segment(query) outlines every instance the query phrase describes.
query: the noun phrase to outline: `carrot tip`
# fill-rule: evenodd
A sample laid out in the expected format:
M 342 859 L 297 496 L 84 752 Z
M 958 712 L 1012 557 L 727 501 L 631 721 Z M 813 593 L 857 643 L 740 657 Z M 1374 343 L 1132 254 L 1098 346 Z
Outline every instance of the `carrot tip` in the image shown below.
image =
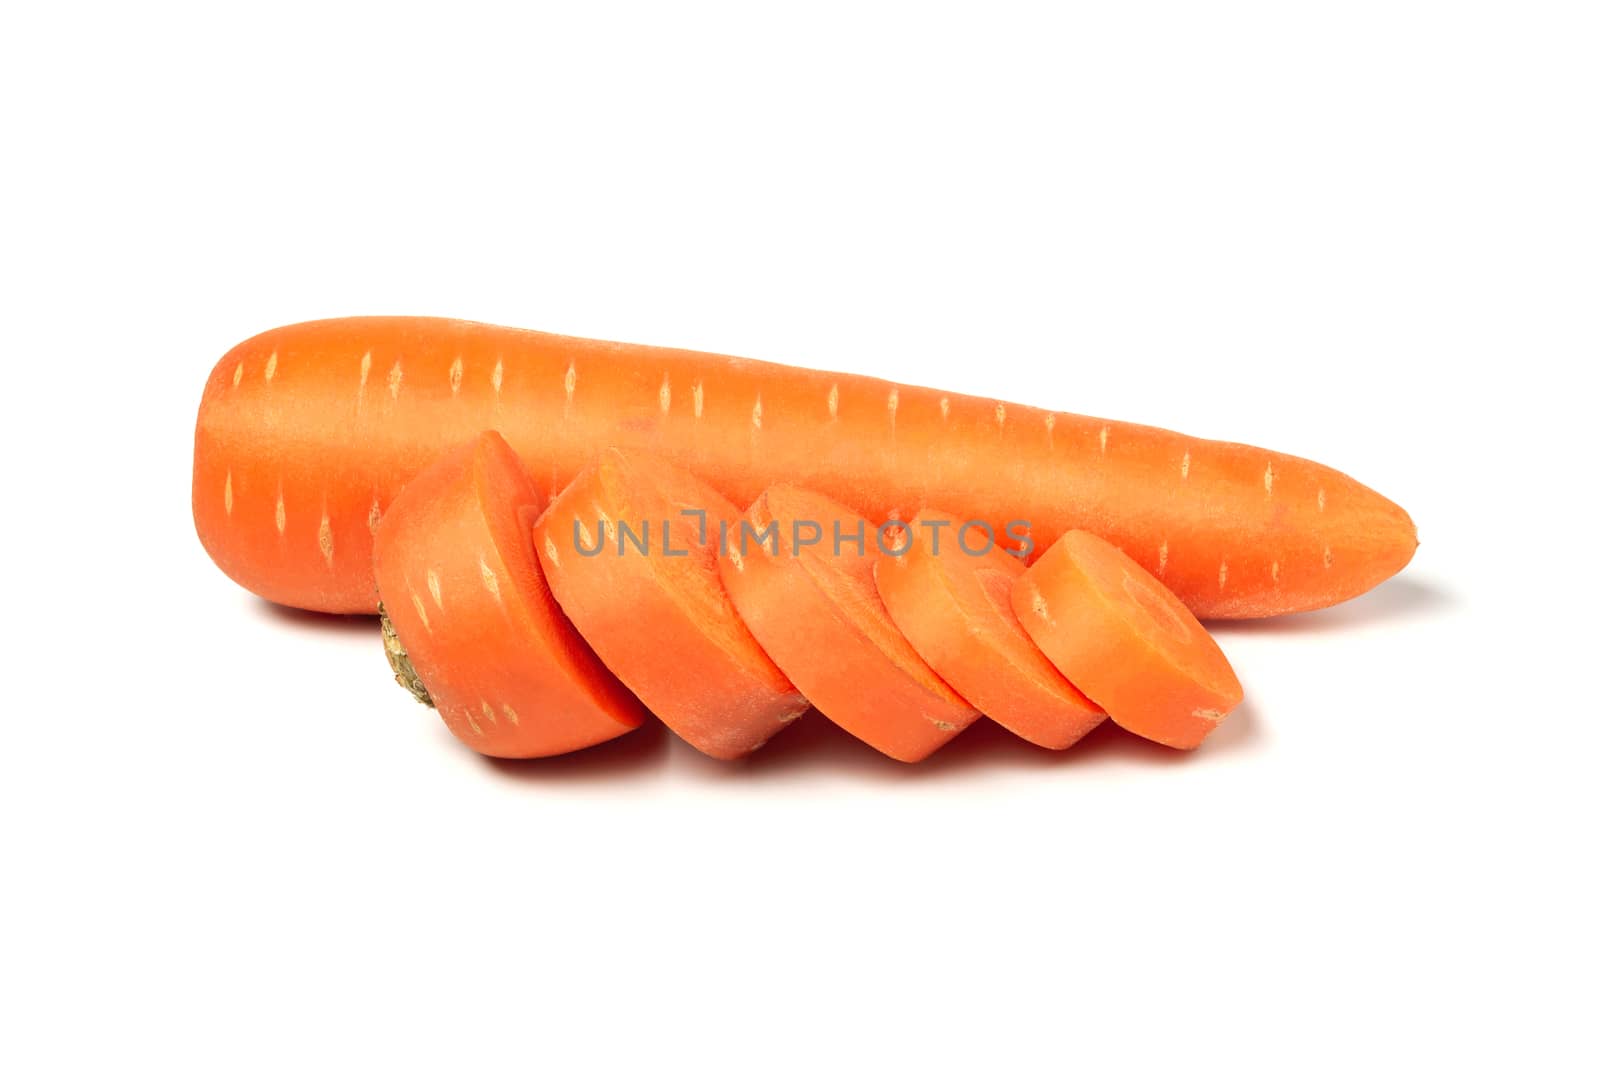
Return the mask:
M 381 602 L 378 606 L 382 637 L 386 657 L 393 672 L 396 683 L 406 690 L 419 702 L 431 708 L 435 706 L 435 702 L 413 667 L 406 651 Z

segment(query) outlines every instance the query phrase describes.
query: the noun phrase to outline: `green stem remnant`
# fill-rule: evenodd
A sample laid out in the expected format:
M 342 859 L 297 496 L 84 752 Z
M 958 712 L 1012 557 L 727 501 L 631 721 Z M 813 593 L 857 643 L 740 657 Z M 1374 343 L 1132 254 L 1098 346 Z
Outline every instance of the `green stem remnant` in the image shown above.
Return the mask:
M 433 699 L 411 665 L 408 655 L 396 632 L 386 611 L 380 603 L 379 611 L 384 649 L 396 682 L 410 693 L 419 702 L 430 707 L 435 707 Z

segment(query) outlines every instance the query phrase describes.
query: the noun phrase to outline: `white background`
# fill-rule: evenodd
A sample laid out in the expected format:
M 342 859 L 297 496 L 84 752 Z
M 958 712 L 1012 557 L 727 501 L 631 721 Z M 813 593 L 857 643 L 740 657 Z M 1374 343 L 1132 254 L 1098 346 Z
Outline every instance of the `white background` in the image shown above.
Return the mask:
M 1600 348 L 1600 39 L 1592 4 L 1385 2 L 1335 4 L 527 6 L 496 14 L 462 5 L 15 5 L 0 23 L 5 706 L 0 756 L 0 1058 L 10 1063 L 581 1062 L 1596 1062 L 1594 367 Z M 571 758 L 508 768 L 473 756 L 389 681 L 371 624 L 289 614 L 251 598 L 209 565 L 188 517 L 193 415 L 208 368 L 231 344 L 274 324 L 357 312 L 439 314 L 844 369 L 1267 445 L 1342 467 L 1412 510 L 1423 545 L 1406 573 L 1363 599 L 1309 617 L 1215 627 L 1251 695 L 1201 751 L 1175 756 L 1106 727 L 1067 754 L 1043 753 L 981 724 L 922 767 L 902 768 L 812 720 L 738 767 L 717 765 L 656 730 Z

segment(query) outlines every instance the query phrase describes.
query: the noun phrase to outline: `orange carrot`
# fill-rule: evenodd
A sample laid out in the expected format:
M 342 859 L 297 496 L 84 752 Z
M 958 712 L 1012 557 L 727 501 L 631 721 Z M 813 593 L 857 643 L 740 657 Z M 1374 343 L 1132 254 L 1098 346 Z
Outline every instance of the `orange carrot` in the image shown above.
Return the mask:
M 1402 509 L 1346 476 L 1312 462 L 1241 445 L 1204 441 L 1161 430 L 851 376 L 691 352 L 600 342 L 442 319 L 369 318 L 320 321 L 274 329 L 242 343 L 222 358 L 205 387 L 196 426 L 193 507 L 198 536 L 219 567 L 245 587 L 277 602 L 323 611 L 371 612 L 371 532 L 388 501 L 428 462 L 487 428 L 499 429 L 551 495 L 611 445 L 650 453 L 684 465 L 742 507 L 770 483 L 794 482 L 828 494 L 876 521 L 931 506 L 1004 528 L 1024 521 L 1038 546 L 1073 528 L 1091 529 L 1118 544 L 1205 617 L 1265 616 L 1325 606 L 1358 594 L 1402 568 L 1416 549 L 1415 528 Z
M 738 528 L 729 531 L 720 564 L 723 581 L 741 617 L 769 655 L 819 711 L 847 731 L 895 759 L 913 763 L 927 757 L 977 718 L 979 713 L 926 665 L 891 621 L 873 584 L 872 569 L 880 554 L 874 525 L 831 499 L 797 487 L 777 485 L 757 498 Z
M 1125 729 L 1180 750 L 1196 747 L 1243 698 L 1241 686 L 1221 650 L 1196 619 L 1167 588 L 1115 547 L 1087 532 L 1068 532 L 1015 581 L 1012 592 L 1013 608 L 1028 634 L 1060 671 Z
M 1011 606 L 1012 583 L 1027 569 L 1018 558 L 988 543 L 982 534 L 949 514 L 926 509 L 896 531 L 901 535 L 896 549 L 875 564 L 876 585 L 889 614 L 916 652 L 946 681 L 981 712 L 1030 742 L 1055 750 L 1069 747 L 1106 718 L 1106 714 L 1061 675 L 1023 630 Z
M 673 732 L 708 755 L 729 760 L 749 753 L 803 713 L 808 703 L 763 651 L 733 608 L 716 569 L 719 531 L 742 517 L 739 509 L 691 474 L 653 457 L 608 450 L 556 498 L 534 526 L 534 544 L 552 593 L 580 634 L 601 659 Z
M 398 679 L 420 699 L 435 706 L 452 732 L 472 749 L 492 756 L 523 757 L 551 755 L 586 747 L 631 731 L 643 721 L 643 710 L 632 694 L 608 673 L 562 615 L 545 584 L 532 549 L 531 530 L 538 513 L 538 496 L 519 460 L 499 435 L 488 431 L 429 465 L 396 499 L 377 529 L 374 557 L 378 590 L 386 611 L 386 642 Z

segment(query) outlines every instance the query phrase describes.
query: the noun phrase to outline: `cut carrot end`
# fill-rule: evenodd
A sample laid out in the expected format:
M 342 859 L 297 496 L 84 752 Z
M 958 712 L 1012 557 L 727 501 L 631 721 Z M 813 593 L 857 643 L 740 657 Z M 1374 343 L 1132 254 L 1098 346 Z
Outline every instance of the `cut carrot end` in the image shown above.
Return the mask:
M 766 651 L 817 709 L 838 725 L 885 754 L 908 763 L 926 758 L 977 718 L 979 713 L 931 669 L 894 625 L 873 582 L 873 566 L 882 556 L 873 524 L 826 496 L 791 486 L 775 486 L 760 495 L 730 539 L 729 551 L 720 560 L 722 578 L 740 615 Z
M 497 433 L 487 432 L 429 466 L 400 493 L 377 527 L 374 557 L 379 594 L 416 686 L 423 689 L 453 733 L 472 749 L 493 756 L 528 757 L 552 755 L 587 747 L 631 731 L 645 720 L 635 696 L 610 675 L 562 615 L 532 554 L 531 526 L 538 509 L 537 493 L 518 459 Z
M 1055 750 L 1072 745 L 1105 719 L 1107 715 L 1061 674 L 1028 637 L 1011 604 L 1013 584 L 1027 569 L 1021 561 L 992 543 L 983 554 L 971 554 L 955 538 L 961 522 L 949 515 L 927 509 L 915 516 L 898 557 L 880 559 L 875 566 L 876 585 L 889 614 L 919 655 L 950 685 L 981 712 L 1028 741 Z
M 1063 536 L 1013 585 L 1012 606 L 1030 638 L 1061 672 L 1121 726 L 1144 737 L 1181 750 L 1196 747 L 1243 698 L 1242 687 L 1219 647 L 1187 608 L 1168 589 L 1118 549 L 1090 533 L 1075 530 Z
M 753 751 L 802 714 L 808 704 L 760 646 L 735 611 L 716 569 L 719 531 L 738 522 L 740 510 L 706 484 L 680 468 L 650 456 L 611 449 L 556 497 L 534 528 L 534 543 L 550 589 L 580 634 L 615 675 L 678 736 L 709 756 L 731 760 Z

